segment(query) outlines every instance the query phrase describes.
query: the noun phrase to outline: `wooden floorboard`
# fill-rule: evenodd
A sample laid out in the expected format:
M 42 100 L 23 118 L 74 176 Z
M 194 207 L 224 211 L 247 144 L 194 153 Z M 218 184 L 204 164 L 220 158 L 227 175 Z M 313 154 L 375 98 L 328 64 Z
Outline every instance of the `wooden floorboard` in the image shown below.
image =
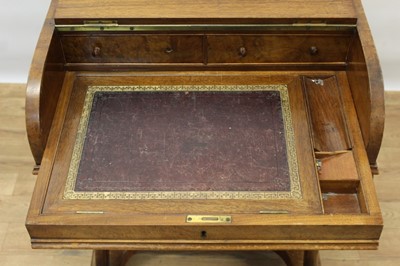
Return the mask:
M 31 175 L 33 160 L 28 145 L 25 128 L 24 111 L 25 89 L 23 84 L 0 84 L 0 266 L 25 265 L 35 266 L 58 265 L 90 265 L 91 251 L 63 250 L 31 250 L 30 245 L 30 239 L 24 226 L 24 222 L 36 177 Z M 400 265 L 400 166 L 400 92 L 386 92 L 386 122 L 384 139 L 379 159 L 380 175 L 375 178 L 375 182 L 384 218 L 385 226 L 380 243 L 380 249 L 376 251 L 325 251 L 321 252 L 322 265 L 367 265 Z M 258 253 L 222 254 L 183 255 L 175 254 L 154 255 L 154 253 L 143 253 L 135 259 L 136 265 L 189 265 L 193 266 L 204 265 L 230 265 L 234 266 L 257 265 L 276 265 L 265 263 L 268 255 Z

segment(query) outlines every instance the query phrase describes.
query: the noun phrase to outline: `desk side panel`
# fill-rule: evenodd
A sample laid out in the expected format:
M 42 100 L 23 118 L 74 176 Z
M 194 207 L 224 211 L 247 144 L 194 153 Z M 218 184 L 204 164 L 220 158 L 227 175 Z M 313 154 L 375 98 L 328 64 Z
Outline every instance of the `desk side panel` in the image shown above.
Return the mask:
M 384 88 L 382 75 L 379 61 L 370 30 L 360 0 L 354 0 L 359 19 L 357 27 L 358 33 L 349 52 L 349 62 L 347 74 L 361 129 L 371 168 L 374 174 L 378 174 L 378 168 L 376 162 L 383 136 L 385 111 L 384 108 Z
M 64 57 L 61 50 L 59 37 L 55 31 L 53 15 L 58 1 L 53 1 L 48 12 L 48 14 L 42 29 L 32 62 L 26 89 L 26 125 L 29 143 L 36 165 L 34 172 L 37 172 L 42 159 L 57 102 L 65 74 L 64 67 Z

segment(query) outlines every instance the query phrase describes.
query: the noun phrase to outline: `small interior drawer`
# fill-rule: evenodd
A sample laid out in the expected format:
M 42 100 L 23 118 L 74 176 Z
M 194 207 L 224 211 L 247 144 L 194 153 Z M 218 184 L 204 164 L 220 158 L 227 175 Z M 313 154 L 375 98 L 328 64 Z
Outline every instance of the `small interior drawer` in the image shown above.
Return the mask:
M 342 62 L 346 61 L 347 53 L 351 37 L 346 35 L 332 36 L 334 35 L 239 35 L 212 35 L 208 37 L 208 63 L 252 63 L 303 62 Z
M 61 41 L 65 57 L 67 63 L 198 63 L 203 61 L 202 37 L 197 35 L 147 35 L 142 35 L 66 35 L 61 37 Z

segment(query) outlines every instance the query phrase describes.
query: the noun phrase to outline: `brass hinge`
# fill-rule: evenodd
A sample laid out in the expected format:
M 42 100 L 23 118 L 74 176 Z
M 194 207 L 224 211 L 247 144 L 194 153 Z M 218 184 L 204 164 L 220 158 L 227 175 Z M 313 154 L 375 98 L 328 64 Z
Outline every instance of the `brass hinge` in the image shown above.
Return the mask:
M 288 214 L 289 212 L 285 210 L 262 210 L 258 212 L 260 213 L 258 214 Z
M 83 21 L 83 24 L 60 25 L 58 25 L 54 26 L 60 31 L 66 31 L 66 32 L 70 31 L 75 32 L 96 31 L 114 31 L 119 28 L 119 25 L 117 21 L 109 20 L 95 20 L 91 21 L 89 20 L 87 21 Z
M 76 214 L 104 214 L 104 211 L 76 211 Z
M 69 31 L 77 32 L 94 31 L 131 31 L 135 32 L 148 31 L 195 31 L 199 32 L 208 31 L 241 31 L 245 30 L 258 31 L 285 30 L 303 30 L 307 31 L 318 30 L 352 30 L 357 26 L 353 24 L 337 24 L 315 23 L 310 23 L 306 24 L 302 23 L 282 24 L 195 24 L 191 25 L 183 24 L 156 24 L 152 25 L 140 24 L 136 25 L 120 24 L 116 21 L 112 20 L 96 20 L 92 21 L 88 20 L 83 22 L 83 24 L 59 25 L 55 26 L 58 31 L 68 32 Z
M 83 20 L 83 25 L 86 26 L 118 26 L 118 22 L 113 20 L 85 20 L 84 22 Z

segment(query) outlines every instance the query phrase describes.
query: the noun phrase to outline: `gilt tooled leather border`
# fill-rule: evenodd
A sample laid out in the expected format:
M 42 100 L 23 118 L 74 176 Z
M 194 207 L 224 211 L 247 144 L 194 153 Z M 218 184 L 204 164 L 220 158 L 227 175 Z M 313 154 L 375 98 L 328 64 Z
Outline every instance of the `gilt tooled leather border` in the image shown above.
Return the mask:
M 170 199 L 183 199 L 187 200 L 196 199 L 232 199 L 255 200 L 280 199 L 298 199 L 302 198 L 295 143 L 287 85 L 171 85 L 159 85 L 155 86 L 145 85 L 137 85 L 135 86 L 89 86 L 86 95 L 83 109 L 77 133 L 63 197 L 65 199 L 101 199 L 138 200 L 157 199 L 161 200 Z M 75 187 L 80 163 L 95 93 L 100 91 L 105 92 L 167 92 L 172 91 L 205 92 L 211 92 L 270 91 L 278 91 L 280 95 L 283 119 L 285 131 L 287 155 L 290 178 L 290 191 L 267 191 L 263 192 L 237 191 L 175 191 L 171 192 L 165 191 L 137 192 L 76 192 Z

